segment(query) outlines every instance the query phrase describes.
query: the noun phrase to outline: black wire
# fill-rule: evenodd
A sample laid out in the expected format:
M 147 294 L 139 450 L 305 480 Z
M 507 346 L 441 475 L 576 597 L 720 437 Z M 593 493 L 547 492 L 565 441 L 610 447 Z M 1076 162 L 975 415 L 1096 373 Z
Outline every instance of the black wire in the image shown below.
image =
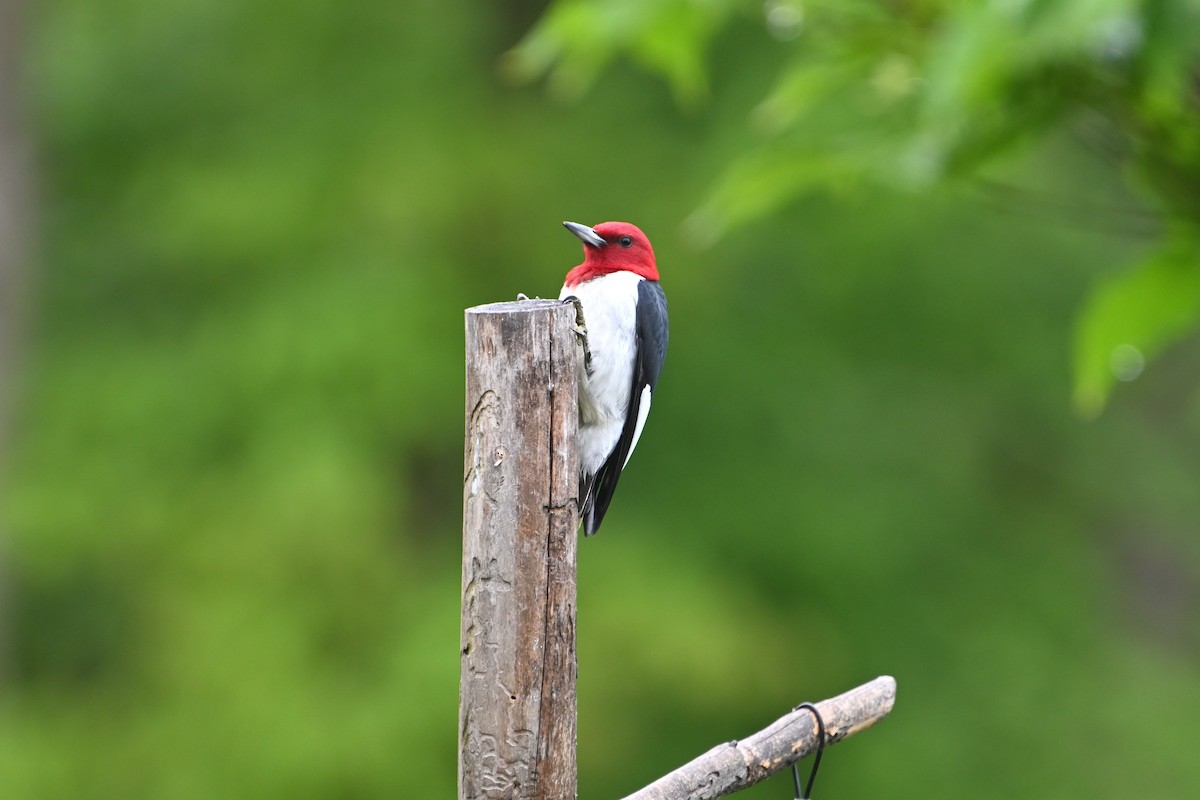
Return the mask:
M 813 703 L 805 702 L 796 706 L 793 710 L 806 709 L 812 713 L 816 720 L 818 732 L 818 739 L 815 757 L 808 781 L 803 793 L 801 792 L 799 772 L 796 762 L 792 763 L 792 769 L 796 794 L 796 800 L 810 800 L 812 787 L 819 767 L 825 743 L 825 727 L 823 719 L 817 707 Z

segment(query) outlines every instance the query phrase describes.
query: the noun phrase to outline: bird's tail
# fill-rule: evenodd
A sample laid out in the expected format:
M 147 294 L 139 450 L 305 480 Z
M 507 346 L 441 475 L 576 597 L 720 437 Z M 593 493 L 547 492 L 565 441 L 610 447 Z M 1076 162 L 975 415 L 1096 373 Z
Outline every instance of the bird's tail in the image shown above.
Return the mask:
M 584 474 L 580 476 L 579 487 L 579 495 L 581 502 L 580 519 L 584 529 L 585 536 L 592 536 L 598 529 L 600 520 L 597 518 L 595 506 L 595 476 Z

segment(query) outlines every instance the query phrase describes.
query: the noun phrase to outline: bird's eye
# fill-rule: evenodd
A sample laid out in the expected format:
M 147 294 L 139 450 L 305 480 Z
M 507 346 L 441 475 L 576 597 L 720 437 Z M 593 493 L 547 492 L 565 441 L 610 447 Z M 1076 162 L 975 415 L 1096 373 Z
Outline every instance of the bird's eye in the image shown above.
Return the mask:
M 619 239 L 619 243 L 621 247 L 627 248 L 631 246 L 633 239 L 629 236 L 623 236 Z

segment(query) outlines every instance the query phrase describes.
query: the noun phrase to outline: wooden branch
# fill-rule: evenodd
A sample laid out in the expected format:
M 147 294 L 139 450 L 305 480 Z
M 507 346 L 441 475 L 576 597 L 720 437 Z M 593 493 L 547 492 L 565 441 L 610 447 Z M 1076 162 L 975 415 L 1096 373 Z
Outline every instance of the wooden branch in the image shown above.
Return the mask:
M 720 745 L 623 800 L 709 800 L 727 795 L 752 785 L 798 761 L 816 750 L 818 739 L 816 720 L 810 711 L 804 709 L 787 714 L 766 728 L 742 740 Z M 892 677 L 883 676 L 843 694 L 816 704 L 825 723 L 827 747 L 873 725 L 890 713 L 895 701 L 896 683 Z
M 460 799 L 574 800 L 576 793 L 576 661 L 575 644 L 577 508 L 577 400 L 575 308 L 556 301 L 522 301 L 482 306 L 466 310 L 467 355 L 458 791 Z

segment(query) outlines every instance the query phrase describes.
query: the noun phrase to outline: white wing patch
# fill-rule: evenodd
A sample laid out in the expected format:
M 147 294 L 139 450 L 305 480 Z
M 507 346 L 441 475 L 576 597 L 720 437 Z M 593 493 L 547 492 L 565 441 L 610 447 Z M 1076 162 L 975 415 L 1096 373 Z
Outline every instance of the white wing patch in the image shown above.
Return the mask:
M 638 416 L 625 462 L 622 466 L 622 470 L 627 465 L 638 442 L 642 433 L 650 409 L 651 401 L 651 387 L 648 385 L 643 388 L 639 405 Z

